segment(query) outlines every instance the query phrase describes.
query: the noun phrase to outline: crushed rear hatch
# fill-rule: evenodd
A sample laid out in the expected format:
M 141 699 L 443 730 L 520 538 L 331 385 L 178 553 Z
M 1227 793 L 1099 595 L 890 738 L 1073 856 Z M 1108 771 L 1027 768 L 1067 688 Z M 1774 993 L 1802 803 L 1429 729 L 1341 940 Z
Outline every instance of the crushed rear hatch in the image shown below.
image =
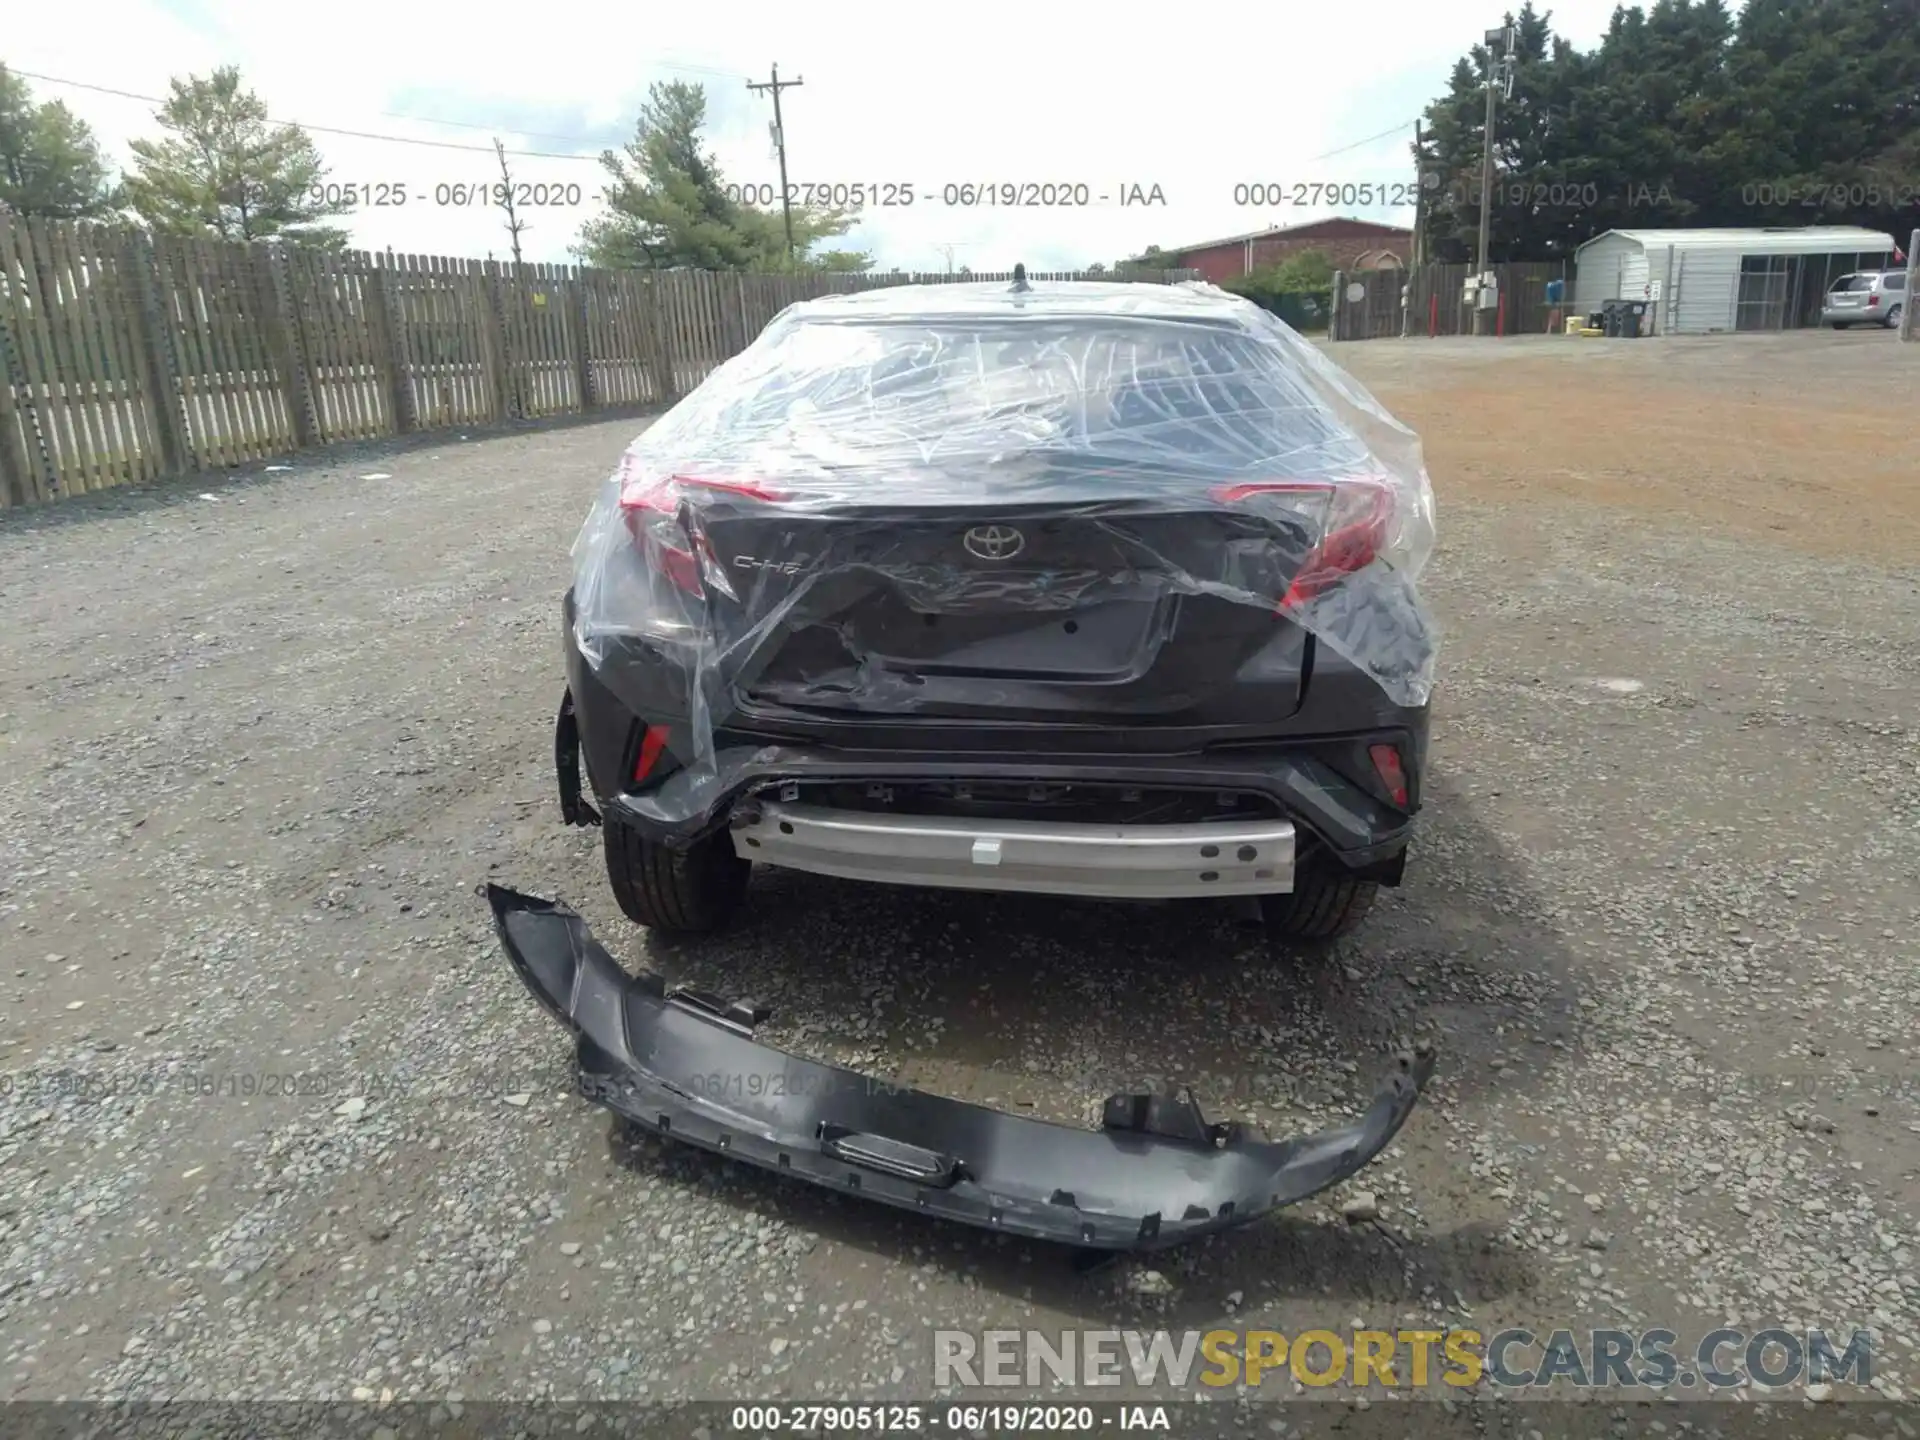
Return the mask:
M 1133 502 L 1111 496 L 1074 505 L 837 505 L 797 514 L 736 497 L 713 496 L 699 517 L 704 539 L 730 583 L 726 594 L 711 588 L 708 623 L 718 649 L 730 657 L 726 708 L 741 719 L 792 712 L 1014 722 L 1241 724 L 1282 719 L 1298 708 L 1309 650 L 1306 631 L 1285 615 L 1224 597 L 1250 592 L 1281 594 L 1313 546 L 1306 526 L 1291 517 L 1200 503 L 1182 509 L 1150 491 L 1167 477 L 1079 474 L 1085 466 L 1055 461 L 1049 486 L 1065 493 L 1071 482 L 1148 492 Z M 990 472 L 973 477 L 991 492 Z
M 1245 1222 L 1323 1191 L 1359 1171 L 1386 1149 L 1410 1114 L 1435 1065 L 1431 1050 L 1399 1055 L 1360 1120 L 1325 1131 L 1278 1141 L 1260 1140 L 1239 1124 L 1208 1124 L 1190 1093 L 1120 1094 L 1106 1099 L 1100 1129 L 1074 1127 L 995 1111 L 784 1053 L 753 1038 L 763 1013 L 704 993 L 670 989 L 658 975 L 629 975 L 566 905 L 487 884 L 484 893 L 511 965 L 536 999 L 575 1036 L 580 1093 L 648 1131 L 824 1187 L 951 1220 L 1098 1251 L 1153 1250 Z

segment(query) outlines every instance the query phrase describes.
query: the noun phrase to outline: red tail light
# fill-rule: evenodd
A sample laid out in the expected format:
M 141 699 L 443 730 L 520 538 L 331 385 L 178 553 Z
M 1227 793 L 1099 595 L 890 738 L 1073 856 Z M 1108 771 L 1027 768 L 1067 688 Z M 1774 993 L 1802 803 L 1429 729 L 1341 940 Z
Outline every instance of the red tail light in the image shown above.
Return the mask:
M 1868 308 L 1876 307 L 1879 303 L 1881 297 L 1877 294 L 1871 294 L 1867 301 Z
M 653 770 L 670 737 L 668 727 L 652 726 L 645 729 L 631 779 L 637 784 L 645 780 Z
M 646 474 L 630 456 L 622 461 L 620 505 L 637 549 L 651 566 L 682 591 L 695 598 L 704 597 L 703 568 L 718 574 L 717 564 L 703 537 L 691 540 L 678 518 L 681 499 L 688 490 L 716 491 L 772 503 L 785 499 L 785 492 L 760 483 L 675 475 L 655 476 Z
M 1283 481 L 1242 483 L 1215 487 L 1211 494 L 1218 503 L 1234 504 L 1265 495 L 1294 496 L 1325 501 L 1321 537 L 1308 554 L 1280 603 L 1280 609 L 1294 609 L 1330 588 L 1342 578 L 1371 564 L 1389 539 L 1394 513 L 1394 491 L 1389 481 L 1372 476 L 1324 481 Z
M 1369 753 L 1376 770 L 1395 805 L 1404 809 L 1408 807 L 1410 794 L 1399 750 L 1394 744 L 1381 743 L 1370 746 Z

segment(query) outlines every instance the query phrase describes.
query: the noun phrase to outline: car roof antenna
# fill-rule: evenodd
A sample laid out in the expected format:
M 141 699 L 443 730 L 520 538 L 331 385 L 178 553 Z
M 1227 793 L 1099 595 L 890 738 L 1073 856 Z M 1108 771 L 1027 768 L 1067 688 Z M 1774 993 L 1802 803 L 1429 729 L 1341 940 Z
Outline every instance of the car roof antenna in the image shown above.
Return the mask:
M 1009 290 L 1015 293 L 1029 292 L 1032 288 L 1027 279 L 1026 268 L 1023 263 L 1016 263 L 1013 272 L 1013 280 Z

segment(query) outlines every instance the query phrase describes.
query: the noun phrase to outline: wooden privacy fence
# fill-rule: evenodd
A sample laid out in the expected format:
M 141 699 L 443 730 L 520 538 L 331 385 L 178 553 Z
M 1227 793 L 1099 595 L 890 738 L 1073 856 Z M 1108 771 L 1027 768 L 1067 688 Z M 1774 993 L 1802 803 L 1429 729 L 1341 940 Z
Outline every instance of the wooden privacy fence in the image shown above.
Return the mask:
M 1464 284 L 1475 268 L 1471 265 L 1434 263 L 1407 270 L 1396 269 L 1341 272 L 1336 275 L 1329 339 L 1348 340 L 1409 336 L 1473 335 L 1473 311 L 1463 298 Z M 1561 315 L 1571 312 L 1572 268 L 1569 262 L 1512 262 L 1494 266 L 1501 300 L 1489 322 L 1488 334 L 1502 336 L 1545 333 L 1554 308 L 1546 300 L 1546 283 L 1555 278 L 1566 281 Z
M 332 256 L 294 247 L 153 235 L 143 231 L 24 219 L 0 210 L 0 509 L 196 471 L 253 463 L 302 448 L 462 426 L 670 403 L 747 345 L 788 303 L 828 293 L 907 283 L 1011 279 L 1011 275 L 644 272 L 360 252 Z M 1035 274 L 1034 280 L 1093 278 L 1071 273 Z

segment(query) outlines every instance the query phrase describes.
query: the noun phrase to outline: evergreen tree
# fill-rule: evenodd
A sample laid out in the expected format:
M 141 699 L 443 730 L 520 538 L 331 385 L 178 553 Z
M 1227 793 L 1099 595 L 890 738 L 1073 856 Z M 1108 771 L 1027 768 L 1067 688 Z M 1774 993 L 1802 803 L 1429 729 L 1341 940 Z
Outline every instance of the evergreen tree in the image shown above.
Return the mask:
M 634 139 L 621 152 L 605 151 L 601 160 L 611 179 L 603 191 L 605 210 L 584 225 L 577 251 L 588 264 L 617 268 L 741 270 L 776 270 L 790 267 L 783 211 L 746 205 L 730 195 L 716 159 L 705 146 L 706 98 L 702 85 L 673 81 L 653 84 L 638 118 Z M 792 213 L 795 260 L 800 268 L 861 272 L 871 265 L 870 256 L 845 250 L 814 251 L 818 242 L 846 234 L 857 218 L 848 212 L 795 204 Z
M 129 206 L 155 230 L 241 241 L 276 239 L 336 249 L 345 246 L 346 231 L 322 222 L 351 211 L 351 205 L 328 200 L 321 184 L 327 172 L 316 144 L 300 126 L 273 124 L 262 99 L 242 87 L 238 69 L 229 65 L 207 76 L 172 80 L 170 97 L 156 116 L 166 135 L 163 139 L 130 141 L 136 165 L 124 182 Z
M 56 219 L 100 219 L 111 215 L 116 203 L 108 168 L 91 130 L 56 100 L 36 104 L 27 84 L 0 64 L 0 205 L 18 214 Z

